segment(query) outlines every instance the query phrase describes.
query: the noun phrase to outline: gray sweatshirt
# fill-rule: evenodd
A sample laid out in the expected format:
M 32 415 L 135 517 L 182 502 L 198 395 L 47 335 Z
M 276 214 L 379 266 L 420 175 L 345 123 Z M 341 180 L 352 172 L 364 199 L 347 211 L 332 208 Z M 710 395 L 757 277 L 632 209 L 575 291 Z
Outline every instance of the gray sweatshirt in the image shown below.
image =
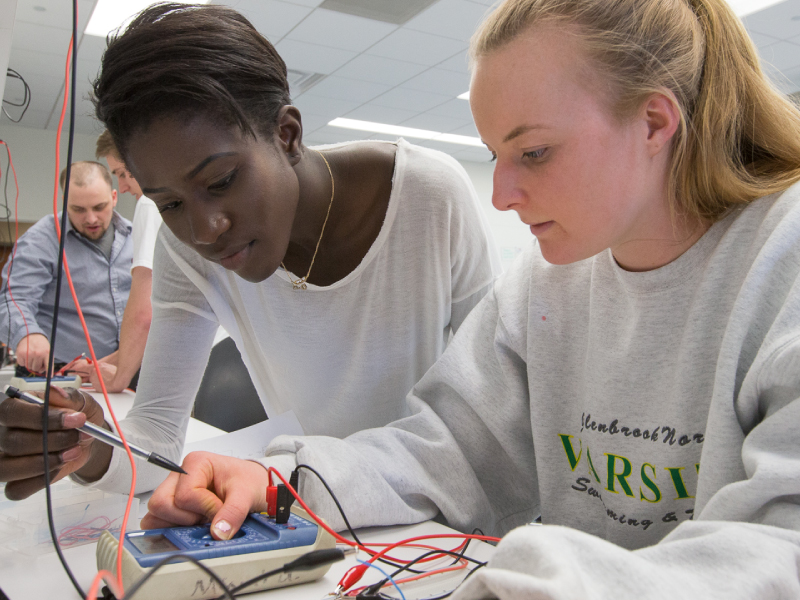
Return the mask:
M 800 598 L 800 226 L 800 183 L 782 194 L 763 198 L 719 221 L 680 258 L 657 270 L 637 274 L 620 269 L 609 251 L 575 264 L 549 265 L 533 244 L 467 319 L 447 350 L 409 394 L 409 415 L 380 429 L 365 430 L 342 440 L 319 437 L 277 438 L 263 461 L 287 472 L 296 463 L 307 463 L 324 473 L 355 526 L 410 523 L 442 515 L 455 529 L 505 536 L 488 568 L 479 570 L 453 598 Z M 324 489 L 309 476 L 300 487 L 305 500 L 338 528 L 344 527 Z M 525 526 L 540 514 L 544 527 Z

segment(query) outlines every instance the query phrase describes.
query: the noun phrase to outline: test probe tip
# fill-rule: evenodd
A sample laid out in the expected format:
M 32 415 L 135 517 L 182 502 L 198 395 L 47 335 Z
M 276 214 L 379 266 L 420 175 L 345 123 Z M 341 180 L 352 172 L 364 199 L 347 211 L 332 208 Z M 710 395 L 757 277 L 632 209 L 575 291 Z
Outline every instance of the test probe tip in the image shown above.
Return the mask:
M 189 474 L 184 470 L 180 466 L 169 460 L 153 452 L 148 458 L 147 461 L 153 464 L 168 470 L 179 473 L 184 474 Z

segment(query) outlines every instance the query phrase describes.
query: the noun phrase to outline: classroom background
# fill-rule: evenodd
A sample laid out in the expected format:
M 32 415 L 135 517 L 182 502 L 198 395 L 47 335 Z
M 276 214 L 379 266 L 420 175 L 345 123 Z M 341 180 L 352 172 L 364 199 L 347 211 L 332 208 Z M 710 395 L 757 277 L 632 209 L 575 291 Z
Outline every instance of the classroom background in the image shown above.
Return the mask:
M 305 144 L 312 145 L 367 138 L 393 140 L 401 136 L 413 143 L 443 151 L 460 162 L 471 177 L 496 238 L 505 268 L 533 237 L 514 212 L 501 213 L 491 206 L 492 168 L 490 152 L 481 144 L 468 104 L 469 75 L 466 51 L 469 37 L 495 0 L 214 0 L 239 10 L 273 43 L 288 65 L 293 102 L 302 112 Z M 0 87 L 4 110 L 0 118 L 0 138 L 9 143 L 19 183 L 18 218 L 21 231 L 52 210 L 53 201 L 56 131 L 63 101 L 65 61 L 71 30 L 71 0 L 0 0 L 0 67 L 7 65 L 22 77 L 31 90 L 27 101 L 23 81 L 10 75 Z M 79 0 L 76 121 L 73 160 L 94 160 L 95 140 L 103 128 L 93 116 L 89 98 L 90 82 L 98 71 L 106 34 L 126 17 L 149 4 L 151 0 Z M 729 0 L 758 47 L 762 66 L 779 89 L 795 98 L 800 96 L 800 0 Z M 120 195 L 118 212 L 132 219 L 135 201 L 129 193 Z M 14 221 L 14 191 L 11 183 L 4 189 Z M 9 244 L 8 228 L 0 227 L 0 254 Z M 67 130 L 66 126 L 61 140 L 61 165 L 66 164 Z M 0 156 L 0 170 L 6 171 L 6 160 Z

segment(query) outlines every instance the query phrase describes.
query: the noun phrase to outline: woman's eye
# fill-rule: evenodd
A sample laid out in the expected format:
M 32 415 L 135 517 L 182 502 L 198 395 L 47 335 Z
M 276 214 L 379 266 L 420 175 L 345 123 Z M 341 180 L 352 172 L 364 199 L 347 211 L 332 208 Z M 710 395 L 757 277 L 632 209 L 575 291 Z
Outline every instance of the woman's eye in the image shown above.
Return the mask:
M 495 162 L 497 160 L 497 156 L 496 153 L 492 152 L 492 156 L 489 162 Z
M 541 148 L 539 149 L 523 153 L 523 158 L 537 160 L 543 158 L 547 151 L 547 148 Z
M 180 204 L 179 200 L 165 204 L 161 204 L 157 205 L 158 212 L 162 214 L 168 211 L 177 208 Z
M 214 191 L 221 191 L 225 190 L 231 186 L 235 178 L 237 172 L 234 170 L 229 173 L 219 180 L 215 182 L 209 186 L 209 190 Z

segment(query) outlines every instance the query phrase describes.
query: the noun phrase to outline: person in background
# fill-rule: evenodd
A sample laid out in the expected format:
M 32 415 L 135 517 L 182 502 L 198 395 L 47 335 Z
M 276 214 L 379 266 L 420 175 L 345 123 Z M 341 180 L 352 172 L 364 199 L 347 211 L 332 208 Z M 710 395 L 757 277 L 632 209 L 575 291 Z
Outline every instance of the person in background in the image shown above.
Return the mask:
M 182 465 L 190 475 L 171 476 L 153 495 L 143 527 L 210 521 L 218 539 L 233 537 L 248 512 L 263 510 L 268 465 L 287 473 L 298 463 L 312 466 L 326 478 L 355 527 L 410 523 L 441 516 L 455 529 L 504 536 L 487 567 L 475 571 L 452 598 L 783 599 L 800 596 L 800 319 L 800 111 L 764 78 L 754 46 L 724 0 L 506 0 L 493 11 L 472 39 L 471 107 L 481 137 L 496 158 L 493 199 L 496 208 L 516 211 L 537 239 L 469 317 L 445 352 L 409 394 L 410 415 L 382 428 L 359 432 L 342 440 L 322 437 L 279 437 L 269 447 L 263 465 L 208 453 L 189 454 Z M 315 477 L 300 480 L 300 495 L 336 529 L 345 526 L 329 495 Z M 539 515 L 544 526 L 526 526 Z
M 156 238 L 162 219 L 154 202 L 142 194 L 140 187 L 123 163 L 107 129 L 98 138 L 96 145 L 96 155 L 98 159 L 105 159 L 113 175 L 117 177 L 120 193 L 130 192 L 136 199 L 133 223 L 133 258 L 131 270 L 131 289 L 121 326 L 119 349 L 98 361 L 107 392 L 119 392 L 128 387 L 135 389 L 152 318 L 151 299 L 153 259 Z M 99 391 L 100 387 L 95 367 L 83 359 L 71 367 Z
M 142 11 L 119 36 L 110 40 L 94 90 L 97 116 L 107 126 L 124 163 L 164 217 L 155 250 L 152 299 L 153 317 L 134 406 L 120 425 L 129 440 L 178 461 L 192 406 L 220 324 L 235 342 L 269 417 L 292 410 L 306 433 L 343 437 L 358 430 L 385 424 L 407 413 L 405 394 L 443 352 L 451 337 L 491 287 L 500 270 L 499 258 L 471 181 L 461 165 L 447 154 L 407 143 L 366 140 L 313 148 L 303 145 L 302 116 L 290 100 L 286 65 L 273 47 L 243 16 L 225 6 L 158 4 Z M 75 425 L 87 417 L 104 424 L 95 402 L 76 393 L 69 400 L 50 399 L 66 409 L 64 420 L 51 434 L 54 448 L 77 453 L 66 462 L 57 454 L 54 478 L 70 475 L 105 490 L 128 491 L 132 474 L 126 457 L 103 444 L 80 444 Z M 0 476 L 8 498 L 22 498 L 42 487 L 40 444 L 20 445 L 24 429 L 41 437 L 41 416 L 13 398 L 0 403 L 0 434 L 0 449 L 27 458 L 16 462 L 0 458 Z M 164 470 L 139 462 L 136 489 L 150 490 L 164 479 Z M 234 410 L 225 394 L 219 395 L 220 411 Z
M 102 356 L 117 351 L 121 324 L 131 286 L 130 266 L 133 252 L 130 223 L 115 211 L 117 198 L 109 171 L 100 163 L 85 161 L 73 163 L 68 197 L 65 251 L 76 291 L 97 356 Z M 0 306 L 0 330 L 11 348 L 16 349 L 19 376 L 45 372 L 50 349 L 50 338 L 54 312 L 59 242 L 52 214 L 41 219 L 19 238 L 16 249 L 4 267 Z M 62 279 L 54 360 L 56 369 L 74 361 L 75 357 L 89 352 L 85 337 L 65 275 Z M 60 175 L 60 183 L 63 190 L 67 173 L 65 168 Z

